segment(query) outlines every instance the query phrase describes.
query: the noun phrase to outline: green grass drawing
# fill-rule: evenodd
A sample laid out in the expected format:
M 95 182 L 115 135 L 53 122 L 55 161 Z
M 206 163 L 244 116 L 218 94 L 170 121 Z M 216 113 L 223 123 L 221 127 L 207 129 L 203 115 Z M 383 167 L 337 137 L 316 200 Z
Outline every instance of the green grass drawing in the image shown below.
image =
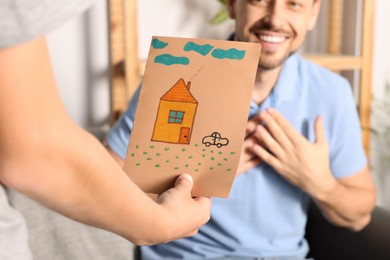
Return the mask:
M 170 164 L 170 159 L 166 159 L 167 157 L 174 156 L 174 158 L 179 160 L 179 166 L 174 166 L 173 170 L 177 171 L 181 169 L 193 169 L 193 172 L 200 172 L 202 165 L 208 167 L 209 171 L 217 171 L 218 168 L 220 172 L 223 168 L 228 173 L 234 171 L 230 168 L 226 168 L 222 167 L 227 162 L 231 159 L 226 155 L 236 155 L 236 151 L 225 151 L 215 150 L 207 148 L 203 148 L 198 144 L 193 145 L 198 148 L 194 149 L 194 154 L 186 154 L 178 155 L 170 154 L 170 147 L 164 147 L 163 152 L 159 152 L 155 145 L 150 145 L 143 151 L 135 152 L 130 154 L 131 157 L 134 158 L 138 156 L 142 153 L 147 161 L 152 161 L 154 160 L 153 156 L 162 157 L 164 163 L 155 163 L 152 165 L 156 168 L 163 168 L 165 164 Z M 194 165 L 189 161 L 184 161 L 187 159 L 191 159 L 195 160 L 202 159 L 197 162 L 193 161 Z M 185 148 L 179 148 L 182 153 L 190 151 Z M 208 158 L 210 159 L 206 165 L 203 161 Z M 142 147 L 136 144 L 135 147 L 136 149 L 140 149 Z M 142 164 L 139 162 L 135 162 L 136 167 Z M 154 152 L 147 149 L 156 149 Z M 197 168 L 193 168 L 192 168 L 192 167 L 196 165 Z M 202 151 L 199 155 L 199 151 Z

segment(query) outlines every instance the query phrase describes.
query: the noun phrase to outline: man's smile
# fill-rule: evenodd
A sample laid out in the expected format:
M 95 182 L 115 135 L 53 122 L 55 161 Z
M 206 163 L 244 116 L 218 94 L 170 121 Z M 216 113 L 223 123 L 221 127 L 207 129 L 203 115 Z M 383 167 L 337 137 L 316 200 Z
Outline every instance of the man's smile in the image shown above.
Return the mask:
M 283 36 L 269 35 L 265 34 L 261 34 L 257 36 L 259 38 L 261 42 L 272 43 L 281 43 L 285 41 L 286 39 L 287 38 Z

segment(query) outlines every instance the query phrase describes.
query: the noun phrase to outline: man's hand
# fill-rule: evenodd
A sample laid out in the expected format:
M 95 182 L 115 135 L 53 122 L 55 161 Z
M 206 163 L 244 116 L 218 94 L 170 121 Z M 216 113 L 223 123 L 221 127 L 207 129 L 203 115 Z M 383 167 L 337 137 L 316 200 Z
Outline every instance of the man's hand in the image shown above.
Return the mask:
M 288 181 L 302 189 L 312 197 L 326 218 L 332 223 L 355 230 L 360 230 L 369 223 L 372 209 L 375 205 L 375 189 L 367 166 L 363 169 L 350 176 L 336 180 L 331 173 L 329 166 L 329 150 L 323 128 L 321 116 L 317 117 L 314 127 L 316 140 L 313 144 L 296 131 L 279 112 L 272 109 L 254 116 L 247 124 L 246 135 L 240 161 L 238 174 L 253 167 L 262 161 L 266 162 Z
M 280 113 L 273 109 L 259 113 L 253 121 L 263 122 L 265 126 L 261 124 L 257 124 L 252 137 L 256 137 L 257 141 L 252 147 L 252 152 L 265 162 L 271 166 L 287 180 L 300 188 L 309 194 L 314 198 L 320 198 L 327 195 L 334 187 L 337 183 L 336 179 L 332 176 L 329 166 L 329 151 L 322 124 L 322 117 L 318 116 L 314 125 L 316 140 L 314 143 L 309 142 L 306 138 L 296 131 L 293 127 Z
M 253 151 L 253 147 L 255 144 L 264 145 L 253 135 L 257 125 L 261 124 L 259 117 L 255 116 L 248 121 L 246 128 L 246 132 L 244 141 L 242 149 L 239 163 L 237 172 L 237 176 L 242 174 L 246 171 L 254 167 L 262 162 L 262 161 Z
M 165 226 L 167 230 L 165 242 L 169 242 L 169 241 L 184 237 L 192 236 L 196 234 L 201 226 L 208 222 L 210 217 L 211 203 L 211 198 L 203 197 L 192 198 L 191 193 L 193 182 L 192 177 L 187 174 L 181 174 L 176 181 L 175 186 L 162 194 L 157 199 L 157 203 L 161 205 L 164 212 L 162 216 L 166 215 L 165 222 Z

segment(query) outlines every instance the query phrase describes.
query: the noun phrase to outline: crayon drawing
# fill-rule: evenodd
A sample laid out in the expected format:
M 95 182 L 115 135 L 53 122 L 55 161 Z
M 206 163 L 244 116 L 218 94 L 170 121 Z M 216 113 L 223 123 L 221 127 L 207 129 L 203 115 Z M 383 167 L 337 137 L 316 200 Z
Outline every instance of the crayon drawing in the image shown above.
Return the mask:
M 194 183 L 191 193 L 194 196 L 206 196 L 227 197 L 236 174 L 238 166 L 247 123 L 250 104 L 261 48 L 260 44 L 206 39 L 194 39 L 158 36 L 152 38 L 150 50 L 140 91 L 138 93 L 138 104 L 134 115 L 134 119 L 124 170 L 139 187 L 146 192 L 159 194 L 174 186 L 177 176 L 183 173 L 188 173 L 193 177 Z
M 160 99 L 160 100 L 153 132 L 151 140 L 161 142 L 181 144 L 190 144 L 192 130 L 193 128 L 198 103 L 197 101 L 190 92 L 191 82 L 185 83 L 181 77 L 173 87 L 166 92 Z

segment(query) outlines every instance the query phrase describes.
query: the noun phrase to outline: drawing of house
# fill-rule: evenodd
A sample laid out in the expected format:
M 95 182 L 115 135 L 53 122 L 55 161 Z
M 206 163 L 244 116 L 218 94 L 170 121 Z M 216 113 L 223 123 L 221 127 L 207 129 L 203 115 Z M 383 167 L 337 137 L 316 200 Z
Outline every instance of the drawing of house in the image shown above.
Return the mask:
M 190 91 L 191 81 L 186 84 L 181 77 L 171 89 L 170 89 L 161 97 L 151 140 L 161 142 L 181 144 L 190 144 L 191 135 L 196 113 L 198 102 L 192 95 Z

